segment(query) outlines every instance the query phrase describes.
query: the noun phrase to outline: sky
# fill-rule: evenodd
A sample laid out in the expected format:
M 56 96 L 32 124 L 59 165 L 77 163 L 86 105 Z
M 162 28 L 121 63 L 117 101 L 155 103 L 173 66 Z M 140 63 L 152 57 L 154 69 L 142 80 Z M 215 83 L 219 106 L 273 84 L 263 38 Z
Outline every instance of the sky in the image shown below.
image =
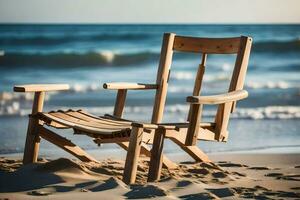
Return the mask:
M 300 23 L 300 0 L 0 0 L 0 23 L 215 23 L 219 24 L 226 23 Z

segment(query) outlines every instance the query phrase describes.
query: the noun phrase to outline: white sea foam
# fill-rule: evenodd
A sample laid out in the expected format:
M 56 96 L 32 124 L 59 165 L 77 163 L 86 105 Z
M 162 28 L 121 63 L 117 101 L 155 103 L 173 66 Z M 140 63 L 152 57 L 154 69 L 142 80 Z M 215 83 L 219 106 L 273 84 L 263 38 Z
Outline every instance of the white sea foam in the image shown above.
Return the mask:
M 234 117 L 238 118 L 255 119 L 299 119 L 300 117 L 300 107 L 298 106 L 267 106 L 269 107 L 251 108 L 238 109 L 236 113 L 234 113 Z
M 191 72 L 183 71 L 175 71 L 177 72 L 172 72 L 171 74 L 171 78 L 173 78 L 177 80 L 191 80 L 195 78 L 195 74 Z
M 256 89 L 286 89 L 291 88 L 300 87 L 300 85 L 297 85 L 289 83 L 284 81 L 280 81 L 276 82 L 269 81 L 264 83 L 258 82 L 247 82 L 246 85 L 247 88 Z
M 224 63 L 222 66 L 222 70 L 225 71 L 230 71 L 233 67 L 228 63 Z
M 115 56 L 114 52 L 110 51 L 106 50 L 108 51 L 102 51 L 98 53 L 103 57 L 101 58 L 104 58 L 105 59 L 107 63 L 112 63 L 115 57 Z
M 171 78 L 175 79 L 176 80 L 194 80 L 196 76 L 196 72 L 192 73 L 194 72 L 180 71 L 176 71 L 171 73 Z M 231 78 L 226 74 L 223 73 L 214 75 L 209 74 L 205 74 L 203 78 L 203 80 L 207 82 L 211 82 L 220 81 L 228 80 Z

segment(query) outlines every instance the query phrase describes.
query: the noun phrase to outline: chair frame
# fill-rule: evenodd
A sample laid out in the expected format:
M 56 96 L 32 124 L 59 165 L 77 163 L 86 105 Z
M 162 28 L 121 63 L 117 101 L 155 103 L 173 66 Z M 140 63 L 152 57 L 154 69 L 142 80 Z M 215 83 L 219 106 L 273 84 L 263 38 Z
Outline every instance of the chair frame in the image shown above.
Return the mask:
M 161 168 L 163 164 L 169 169 L 173 169 L 178 166 L 162 154 L 164 138 L 168 138 L 172 140 L 197 161 L 209 162 L 208 156 L 196 146 L 196 141 L 199 139 L 219 141 L 226 141 L 228 136 L 227 126 L 230 112 L 234 111 L 236 101 L 247 97 L 247 92 L 242 90 L 250 52 L 252 38 L 246 37 L 219 39 L 197 38 L 177 36 L 173 33 L 164 33 L 159 65 L 155 84 L 130 83 L 106 83 L 102 86 L 106 89 L 118 90 L 113 114 L 115 119 L 124 120 L 122 117 L 128 90 L 145 90 L 152 89 L 156 90 L 151 123 L 131 122 L 131 132 L 129 137 L 121 137 L 106 139 L 95 139 L 95 143 L 116 143 L 127 151 L 125 166 L 123 176 L 123 181 L 128 184 L 134 183 L 136 179 L 137 167 L 140 154 L 143 154 L 151 158 L 148 181 L 159 180 Z M 173 123 L 161 124 L 165 105 L 173 53 L 175 51 L 202 53 L 202 61 L 198 68 L 193 95 L 186 100 L 191 104 L 187 123 Z M 65 84 L 43 84 L 41 85 L 21 85 L 13 87 L 15 92 L 34 92 L 34 97 L 31 116 L 29 116 L 29 120 L 23 159 L 24 164 L 32 163 L 37 161 L 40 139 L 42 138 L 52 143 L 75 156 L 82 161 L 87 162 L 99 162 L 69 140 L 57 134 L 43 126 L 46 123 L 36 115 L 43 112 L 43 108 L 45 92 L 63 90 L 68 90 L 69 86 Z M 237 57 L 232 79 L 228 93 L 220 95 L 204 97 L 200 96 L 201 85 L 205 67 L 206 57 L 209 53 L 226 54 L 236 53 Z M 216 118 L 214 123 L 201 123 L 201 112 L 204 104 L 219 104 Z M 146 145 L 153 143 L 152 150 Z M 58 123 L 56 127 L 63 127 L 63 124 Z
M 45 92 L 65 90 L 69 90 L 69 85 L 65 84 L 33 84 L 29 85 L 20 85 L 14 86 L 14 92 L 34 92 L 34 98 L 32 108 L 32 112 L 29 116 L 29 120 L 23 158 L 23 164 L 25 164 L 37 162 L 39 147 L 41 138 L 42 138 L 52 143 L 73 155 L 83 162 L 98 162 L 97 160 L 88 154 L 78 146 L 73 143 L 69 140 L 59 135 L 43 126 L 45 124 L 43 120 L 37 117 L 38 114 L 43 112 L 43 108 Z M 168 86 L 168 80 L 173 51 L 172 51 L 175 34 L 164 34 L 159 65 L 157 73 L 156 84 L 128 83 L 124 83 L 120 82 L 116 83 L 107 83 L 103 84 L 103 89 L 118 90 L 117 94 L 113 114 L 115 118 L 121 118 L 122 116 L 125 104 L 127 92 L 129 90 L 145 90 L 154 89 L 156 92 L 151 123 L 155 124 L 160 123 L 163 117 L 163 113 L 165 104 Z M 123 181 L 129 184 L 135 182 L 135 176 L 137 168 L 137 161 L 140 153 L 150 157 L 151 153 L 149 147 L 141 141 L 147 141 L 149 144 L 149 139 L 153 142 L 154 131 L 147 134 L 143 134 L 144 130 L 139 124 L 132 124 L 132 128 L 130 137 L 124 137 L 108 139 L 95 139 L 94 141 L 99 144 L 102 143 L 116 143 L 124 149 L 128 151 L 126 158 L 126 162 L 124 172 Z M 166 157 L 164 157 L 163 162 L 166 167 L 170 169 L 174 169 L 178 166 Z M 64 128 L 63 123 L 54 124 L 56 128 Z

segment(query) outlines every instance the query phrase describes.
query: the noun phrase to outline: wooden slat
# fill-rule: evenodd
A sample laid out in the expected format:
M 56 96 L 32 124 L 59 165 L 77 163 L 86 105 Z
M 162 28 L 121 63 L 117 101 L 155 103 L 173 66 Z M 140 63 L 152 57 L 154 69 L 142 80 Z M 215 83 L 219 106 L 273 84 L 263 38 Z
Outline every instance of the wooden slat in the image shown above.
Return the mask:
M 106 130 L 118 131 L 122 129 L 130 128 L 130 126 L 117 127 L 112 125 L 108 125 L 92 122 L 85 121 L 59 112 L 54 112 L 56 113 L 48 113 L 52 116 L 54 116 L 56 117 L 73 123 L 77 125 L 85 125 L 83 126 L 94 128 Z
M 165 33 L 164 35 L 162 47 L 160 57 L 159 68 L 158 68 L 156 84 L 158 85 L 158 88 L 156 92 L 154 105 L 152 115 L 151 123 L 159 123 L 161 122 L 164 110 L 167 92 L 168 84 L 168 78 L 172 61 L 173 51 L 173 46 L 174 42 L 175 34 L 171 33 Z
M 31 84 L 29 85 L 18 85 L 14 86 L 14 91 L 17 92 L 40 92 L 51 91 L 64 90 L 68 90 L 70 88 L 68 84 Z
M 65 120 L 62 119 L 49 114 L 50 113 L 41 113 L 39 114 L 45 117 L 63 125 L 71 127 L 75 129 L 77 129 L 83 132 L 91 133 L 96 134 L 111 135 L 113 133 L 119 133 L 120 131 L 109 131 L 97 128 L 90 127 L 78 124 L 76 124 L 72 122 Z
M 64 116 L 71 120 L 72 120 L 75 122 L 77 122 L 77 120 L 82 120 L 78 122 L 88 126 L 102 128 L 109 128 L 116 129 L 129 128 L 131 127 L 130 124 L 121 124 L 117 123 L 109 122 L 100 118 L 97 120 L 93 118 L 88 117 L 74 112 L 63 112 Z M 62 111 L 59 111 L 55 113 L 59 113 Z
M 108 120 L 100 117 L 96 118 L 90 117 L 79 112 L 73 111 L 69 111 L 65 113 L 65 114 L 75 117 L 77 117 L 78 119 L 82 119 L 93 122 L 104 124 L 116 126 L 120 126 L 122 127 L 128 124 L 121 123 L 118 121 Z M 128 125 L 129 127 L 129 122 Z
M 240 37 L 232 38 L 200 38 L 190 37 L 178 36 L 178 34 L 175 38 L 174 43 L 174 50 L 178 51 L 189 52 L 201 53 L 216 54 L 233 54 L 238 53 L 240 45 L 240 41 L 241 39 Z

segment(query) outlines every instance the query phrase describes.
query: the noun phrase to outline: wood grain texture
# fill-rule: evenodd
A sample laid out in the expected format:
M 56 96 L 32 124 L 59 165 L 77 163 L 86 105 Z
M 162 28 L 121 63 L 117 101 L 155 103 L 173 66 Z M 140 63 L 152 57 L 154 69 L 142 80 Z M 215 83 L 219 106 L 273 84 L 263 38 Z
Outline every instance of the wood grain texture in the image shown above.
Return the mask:
M 69 90 L 70 88 L 71 87 L 67 84 L 31 84 L 27 85 L 18 85 L 14 86 L 14 91 L 17 92 L 39 92 L 52 91 L 65 90 Z
M 151 123 L 160 123 L 162 119 L 164 110 L 167 93 L 168 85 L 168 78 L 169 76 L 173 53 L 173 46 L 174 42 L 175 34 L 171 33 L 165 33 L 163 38 L 163 42 L 161 50 L 159 66 L 157 74 L 157 78 L 156 83 L 158 86 L 158 88 L 156 92 Z
M 178 34 L 175 38 L 174 43 L 174 50 L 178 51 L 189 52 L 201 53 L 216 54 L 233 54 L 238 53 L 240 46 L 240 37 L 232 38 L 198 38 L 194 37 L 178 36 Z
M 108 89 L 112 90 L 121 89 L 134 90 L 153 89 L 157 89 L 158 87 L 158 85 L 154 84 L 135 83 L 121 82 L 115 82 L 113 83 L 104 83 L 103 86 L 104 89 Z
M 39 124 L 39 119 L 31 117 L 30 116 L 29 120 L 27 132 L 25 145 L 23 159 L 23 164 L 27 164 L 36 162 L 37 160 L 39 148 L 40 140 L 39 132 L 38 128 Z M 32 115 L 34 115 L 38 113 L 38 112 L 42 112 L 43 108 L 45 93 L 43 92 L 35 92 L 34 97 L 32 108 Z
M 137 168 L 140 152 L 142 140 L 143 130 L 143 128 L 137 127 L 133 127 L 131 132 L 128 150 L 127 153 L 125 164 L 123 175 L 123 180 L 126 184 L 130 184 L 134 183 L 136 178 Z
M 228 102 L 231 102 L 243 99 L 247 97 L 248 97 L 248 92 L 245 90 L 239 90 L 231 92 L 216 95 L 204 96 L 191 96 L 187 97 L 186 101 L 192 104 L 220 104 Z

